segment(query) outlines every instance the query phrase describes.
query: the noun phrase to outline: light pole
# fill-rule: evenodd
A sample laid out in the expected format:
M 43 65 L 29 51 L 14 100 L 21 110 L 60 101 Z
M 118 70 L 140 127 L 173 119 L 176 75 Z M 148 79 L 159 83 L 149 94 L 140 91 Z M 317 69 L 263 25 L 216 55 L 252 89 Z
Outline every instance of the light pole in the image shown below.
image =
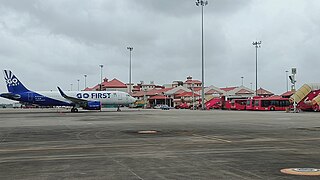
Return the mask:
M 100 73 L 100 92 L 102 89 L 102 84 L 103 80 L 102 77 L 102 73 L 103 65 L 101 64 L 99 65 L 101 70 Z
M 86 81 L 87 75 L 85 73 L 84 78 L 84 88 L 85 90 L 87 86 L 86 85 Z
M 131 78 L 132 74 L 131 70 L 132 68 L 132 55 L 133 47 L 127 47 L 127 48 L 130 52 L 129 68 L 129 93 L 131 93 L 131 80 L 132 76 Z
M 256 41 L 252 43 L 254 45 L 256 49 L 256 97 L 258 94 L 257 95 L 258 84 L 258 48 L 262 47 L 261 46 L 261 41 Z
M 252 91 L 252 81 L 250 84 L 251 89 Z
M 194 102 L 194 83 L 192 83 L 192 110 L 195 110 L 195 108 L 194 105 L 195 107 Z
M 242 75 L 241 80 L 242 80 L 241 83 L 242 81 L 241 85 L 243 86 L 243 79 L 244 77 Z
M 289 79 L 288 74 L 288 70 L 284 71 L 286 72 L 286 92 L 288 92 L 289 91 L 288 86 L 288 77 Z
M 77 81 L 78 85 L 77 83 L 78 87 L 78 92 L 79 90 L 79 80 L 80 82 L 79 78 Z
M 204 79 L 204 6 L 208 5 L 208 1 L 200 0 L 196 0 L 196 3 L 195 1 L 196 6 L 201 6 L 201 11 L 202 19 L 201 17 L 202 27 L 201 31 L 202 35 L 202 81 L 201 96 L 201 100 L 202 98 L 201 102 L 202 103 L 201 105 L 201 109 L 204 110 L 205 110 L 204 103 L 204 82 L 205 84 Z
M 73 84 L 72 83 L 70 84 L 71 88 L 70 91 L 72 91 L 72 88 Z

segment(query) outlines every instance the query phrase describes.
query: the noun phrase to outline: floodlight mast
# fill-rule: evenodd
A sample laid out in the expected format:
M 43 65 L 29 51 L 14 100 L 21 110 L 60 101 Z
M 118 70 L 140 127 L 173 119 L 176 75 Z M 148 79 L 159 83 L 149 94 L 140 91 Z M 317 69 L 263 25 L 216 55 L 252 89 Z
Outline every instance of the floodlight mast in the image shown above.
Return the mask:
M 86 89 L 86 82 L 87 74 L 84 74 L 84 89 Z
M 256 41 L 252 43 L 255 47 L 256 49 L 256 96 L 258 95 L 258 91 L 257 93 L 258 87 L 258 48 L 262 47 L 261 46 L 262 41 L 261 43 L 261 41 Z
M 133 47 L 127 47 L 127 48 L 130 52 L 129 68 L 129 92 L 130 94 L 132 90 L 131 89 L 131 85 L 132 81 L 131 83 L 132 75 L 132 55 Z
M 196 3 L 195 1 L 196 6 L 201 6 L 201 13 L 202 17 L 201 15 L 202 26 L 201 30 L 202 34 L 202 79 L 201 96 L 201 109 L 204 110 L 205 110 L 204 103 L 204 83 L 205 85 L 204 78 L 204 6 L 208 5 L 208 1 L 200 0 L 196 0 Z
M 104 64 L 101 64 L 99 65 L 100 69 L 100 89 L 99 87 L 100 91 L 102 91 L 102 85 L 103 81 L 102 77 L 103 65 Z

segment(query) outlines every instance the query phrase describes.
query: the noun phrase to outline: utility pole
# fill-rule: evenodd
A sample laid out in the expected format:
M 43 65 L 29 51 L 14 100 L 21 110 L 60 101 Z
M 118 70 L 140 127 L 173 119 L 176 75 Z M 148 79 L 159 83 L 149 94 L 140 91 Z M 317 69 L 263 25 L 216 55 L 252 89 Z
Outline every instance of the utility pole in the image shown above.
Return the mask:
M 100 73 L 100 92 L 102 89 L 102 82 L 103 84 L 102 73 L 103 65 L 101 64 L 99 65 L 101 70 Z
M 195 110 L 194 99 L 194 83 L 192 83 L 192 110 Z
M 286 92 L 290 91 L 289 90 L 288 85 L 288 77 L 289 79 L 288 74 L 288 70 L 284 71 L 286 72 Z
M 84 78 L 84 89 L 88 88 L 87 87 L 86 85 L 86 81 L 87 75 L 85 73 Z
M 292 75 L 289 76 L 290 79 L 292 84 L 291 89 L 292 92 L 294 92 L 293 97 L 293 101 L 294 101 L 293 105 L 294 107 L 294 111 L 295 113 L 299 111 L 297 111 L 297 108 L 296 95 L 297 97 L 296 92 L 296 81 L 297 83 L 296 78 L 295 76 L 297 72 L 296 68 L 292 68 Z
M 195 2 L 196 6 L 201 6 L 201 13 L 202 17 L 201 19 L 202 25 L 201 23 L 202 27 L 201 29 L 202 35 L 202 80 L 201 97 L 201 109 L 204 110 L 205 110 L 204 103 L 204 83 L 205 85 L 204 76 L 204 6 L 208 5 L 208 1 L 200 0 L 198 0 Z
M 131 89 L 131 85 L 132 81 L 131 83 L 132 73 L 132 55 L 133 47 L 127 47 L 127 48 L 130 52 L 129 68 L 129 94 L 130 94 L 132 90 Z
M 256 97 L 258 94 L 257 95 L 258 91 L 257 93 L 258 87 L 258 48 L 262 47 L 261 46 L 261 41 L 256 41 L 252 43 L 255 47 L 256 49 Z

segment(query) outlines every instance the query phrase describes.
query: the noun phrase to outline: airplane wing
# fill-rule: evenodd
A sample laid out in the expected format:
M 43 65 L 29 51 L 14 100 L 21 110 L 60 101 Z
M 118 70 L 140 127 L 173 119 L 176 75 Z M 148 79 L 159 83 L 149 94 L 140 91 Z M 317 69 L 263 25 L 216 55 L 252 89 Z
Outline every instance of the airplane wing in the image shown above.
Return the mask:
M 66 99 L 77 105 L 78 105 L 83 108 L 89 110 L 99 110 L 101 109 L 101 105 L 100 101 L 89 101 L 82 99 L 68 96 L 58 87 L 57 87 L 61 95 L 62 96 Z
M 62 91 L 60 87 L 57 87 L 61 95 L 62 96 L 66 99 L 76 104 L 83 104 L 89 102 L 86 100 L 82 99 L 68 96 Z

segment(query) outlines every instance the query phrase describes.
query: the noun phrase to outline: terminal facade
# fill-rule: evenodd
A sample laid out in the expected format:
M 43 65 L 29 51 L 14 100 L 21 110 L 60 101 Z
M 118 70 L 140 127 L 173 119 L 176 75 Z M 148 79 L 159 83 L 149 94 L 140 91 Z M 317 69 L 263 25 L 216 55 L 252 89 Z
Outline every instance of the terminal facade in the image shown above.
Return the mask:
M 142 81 L 136 84 L 131 84 L 132 91 L 130 94 L 137 99 L 136 106 L 151 108 L 166 104 L 171 107 L 176 107 L 182 104 L 188 104 L 188 106 L 192 105 L 192 106 L 201 104 L 201 90 L 202 82 L 194 79 L 190 76 L 188 76 L 185 81 L 174 81 L 170 84 L 162 85 L 156 85 L 152 80 L 149 84 Z M 205 101 L 209 101 L 214 98 L 219 98 L 223 97 L 227 100 L 238 99 L 246 99 L 255 96 L 255 91 L 249 88 L 244 86 L 240 86 L 228 87 L 221 88 L 214 86 L 209 86 L 204 88 L 205 96 Z M 126 84 L 115 78 L 110 81 L 106 77 L 101 84 L 98 84 L 91 88 L 87 88 L 83 91 L 90 91 L 94 90 L 98 91 L 102 90 L 102 91 L 106 90 L 110 91 L 112 90 L 128 92 L 130 84 Z M 258 96 L 268 97 L 274 95 L 273 93 L 262 88 L 257 91 Z

